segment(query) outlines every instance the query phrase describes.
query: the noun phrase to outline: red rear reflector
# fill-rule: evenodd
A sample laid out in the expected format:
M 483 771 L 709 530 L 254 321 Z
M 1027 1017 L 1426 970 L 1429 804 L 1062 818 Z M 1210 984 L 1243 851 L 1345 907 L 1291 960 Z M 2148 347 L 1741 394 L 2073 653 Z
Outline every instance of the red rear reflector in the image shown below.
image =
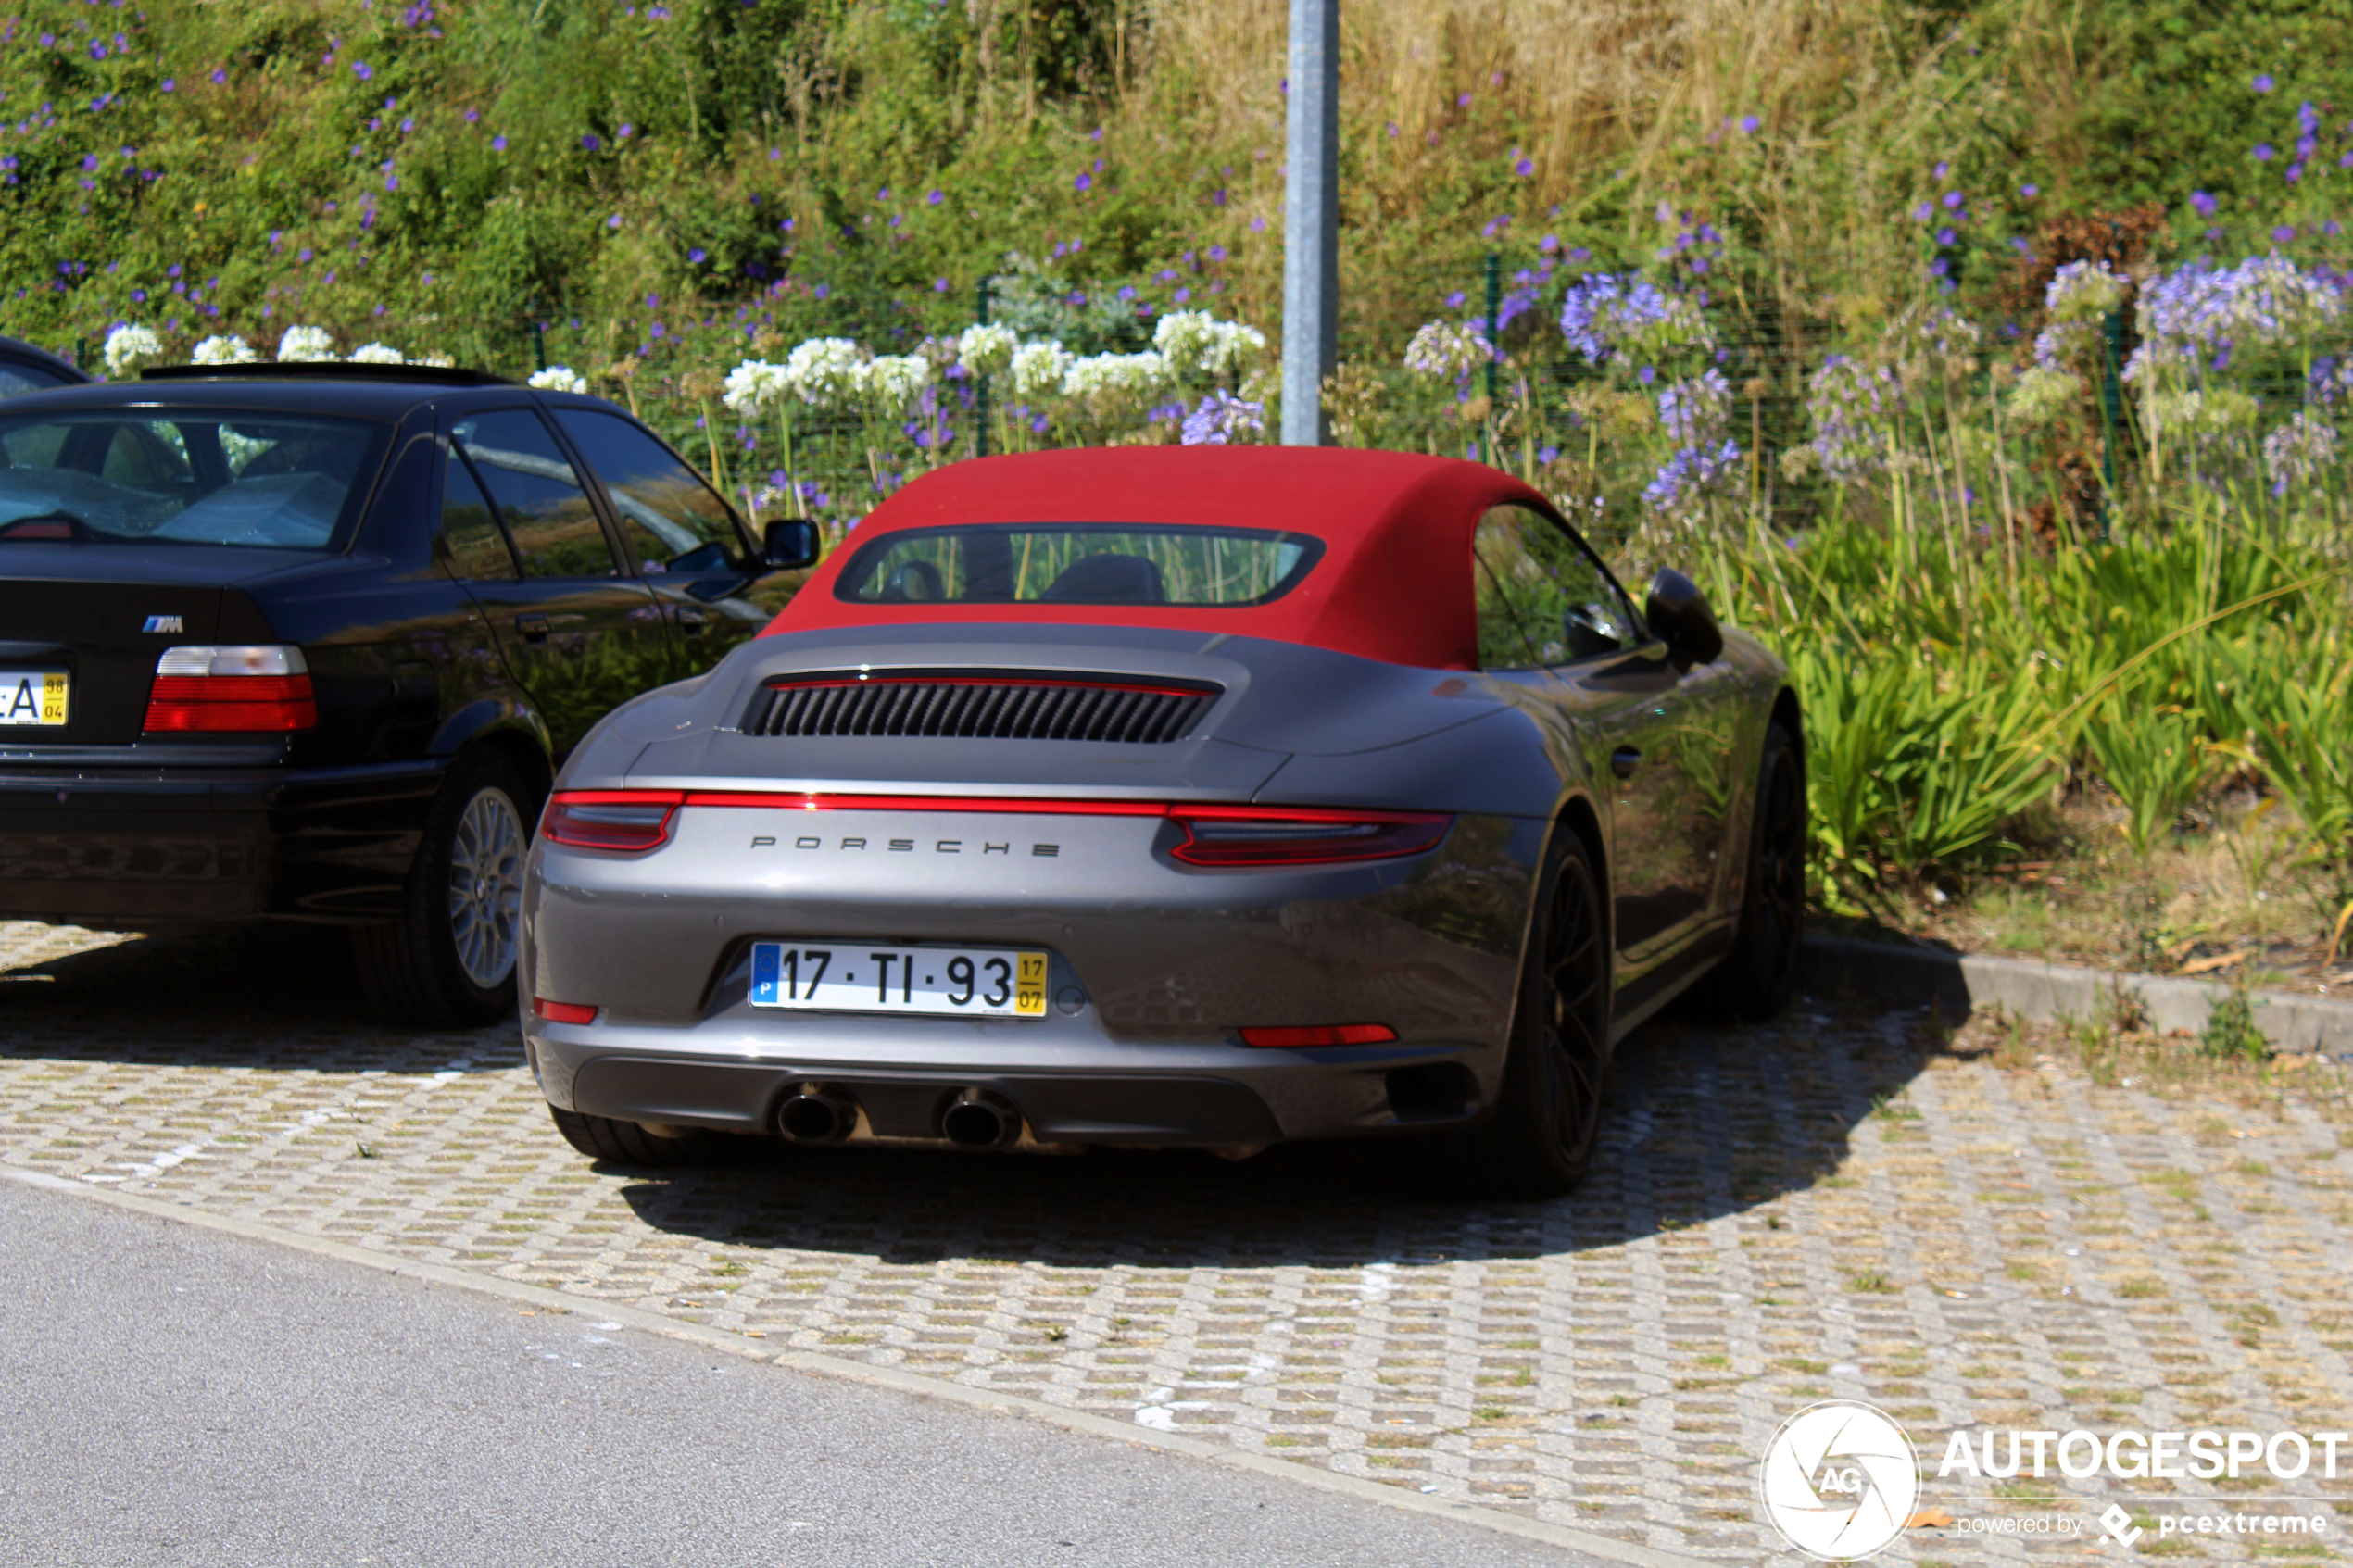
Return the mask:
M 1349 1024 L 1345 1025 L 1265 1027 L 1244 1028 L 1239 1033 L 1244 1044 L 1255 1047 L 1293 1048 L 1387 1043 L 1398 1039 L 1395 1030 L 1384 1024 Z
M 551 842 L 575 847 L 635 853 L 656 849 L 667 841 L 684 795 L 673 791 L 567 791 L 551 797 L 540 824 L 540 835 Z
M 593 1022 L 598 1010 L 595 1006 L 562 1002 L 534 997 L 533 1001 L 534 1011 L 539 1018 L 551 1022 L 573 1024 L 585 1024 Z
M 319 716 L 310 679 L 307 673 L 277 675 L 158 675 L 154 682 L 143 726 L 146 732 L 290 732 L 316 727 Z
M 1447 814 L 1313 809 L 1277 807 L 1203 807 L 1173 805 L 1168 813 L 1185 829 L 1186 838 L 1170 851 L 1180 862 L 1203 867 L 1305 865 L 1376 859 L 1416 854 L 1436 847 L 1445 836 L 1453 819 Z

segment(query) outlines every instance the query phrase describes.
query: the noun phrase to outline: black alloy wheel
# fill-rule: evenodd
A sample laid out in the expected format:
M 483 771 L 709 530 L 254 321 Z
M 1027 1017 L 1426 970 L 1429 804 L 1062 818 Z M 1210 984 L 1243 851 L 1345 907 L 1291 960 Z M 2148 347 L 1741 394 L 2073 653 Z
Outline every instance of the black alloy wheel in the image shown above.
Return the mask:
M 1612 1000 L 1610 949 L 1598 884 L 1589 853 L 1573 829 L 1557 826 L 1541 877 L 1495 1114 L 1483 1130 L 1430 1140 L 1438 1174 L 1445 1185 L 1469 1194 L 1504 1199 L 1543 1199 L 1566 1194 L 1587 1173 L 1594 1155 L 1610 1051 Z
M 1778 721 L 1768 727 L 1762 749 L 1739 928 L 1733 950 L 1711 985 L 1732 1017 L 1755 1022 L 1776 1015 L 1795 990 L 1805 915 L 1805 873 L 1807 841 L 1807 802 L 1803 757 L 1791 733 Z

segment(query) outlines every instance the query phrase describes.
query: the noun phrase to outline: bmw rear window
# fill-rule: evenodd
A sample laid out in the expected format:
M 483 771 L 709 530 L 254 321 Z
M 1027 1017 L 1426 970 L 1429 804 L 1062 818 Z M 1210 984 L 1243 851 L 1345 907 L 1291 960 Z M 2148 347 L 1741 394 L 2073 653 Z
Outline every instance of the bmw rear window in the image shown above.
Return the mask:
M 0 544 L 15 541 L 227 545 L 284 549 L 333 549 L 346 536 L 383 454 L 387 427 L 372 421 L 313 416 L 141 408 L 0 418 Z
M 1301 533 L 1182 525 L 1059 523 L 969 525 L 896 531 L 861 545 L 837 581 L 837 598 L 859 604 L 991 604 L 1157 605 L 1236 608 L 1265 604 L 1288 594 L 1308 575 L 1325 549 L 1322 540 Z

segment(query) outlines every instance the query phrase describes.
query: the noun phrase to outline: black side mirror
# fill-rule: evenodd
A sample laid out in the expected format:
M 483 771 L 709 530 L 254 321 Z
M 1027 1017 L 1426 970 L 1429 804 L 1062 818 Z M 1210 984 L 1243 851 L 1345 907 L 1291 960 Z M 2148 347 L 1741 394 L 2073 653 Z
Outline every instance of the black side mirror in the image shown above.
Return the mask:
M 1643 615 L 1651 632 L 1666 643 L 1670 659 L 1680 667 L 1710 663 L 1719 657 L 1724 646 L 1721 630 L 1701 589 L 1687 577 L 1670 569 L 1661 569 L 1650 584 Z
M 765 565 L 777 570 L 794 570 L 813 565 L 819 558 L 821 543 L 817 523 L 806 519 L 788 519 L 771 521 L 765 528 L 762 557 Z

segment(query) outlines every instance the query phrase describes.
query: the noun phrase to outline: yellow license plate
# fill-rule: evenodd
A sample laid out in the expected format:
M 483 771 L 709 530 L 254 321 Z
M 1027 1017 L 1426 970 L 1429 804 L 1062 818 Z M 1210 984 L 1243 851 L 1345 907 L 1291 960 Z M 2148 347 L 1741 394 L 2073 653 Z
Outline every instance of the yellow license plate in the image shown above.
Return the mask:
M 64 671 L 0 671 L 0 726 L 63 726 L 68 721 L 70 676 Z

